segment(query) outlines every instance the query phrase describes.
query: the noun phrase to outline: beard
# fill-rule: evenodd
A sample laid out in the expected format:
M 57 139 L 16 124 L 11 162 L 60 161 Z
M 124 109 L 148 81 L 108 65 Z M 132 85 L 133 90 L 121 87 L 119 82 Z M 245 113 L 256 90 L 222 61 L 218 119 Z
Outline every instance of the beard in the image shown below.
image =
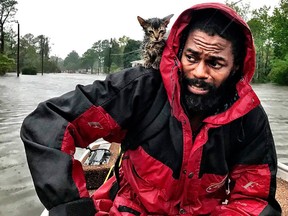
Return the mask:
M 234 76 L 230 76 L 218 87 L 212 84 L 206 82 L 200 79 L 194 78 L 190 79 L 184 76 L 180 80 L 182 92 L 181 97 L 183 102 L 186 109 L 189 113 L 201 113 L 205 115 L 210 115 L 216 113 L 224 107 L 228 108 L 227 105 L 233 96 L 235 96 L 236 90 L 236 83 L 232 81 Z M 189 84 L 191 86 L 196 86 L 204 90 L 208 90 L 208 93 L 204 95 L 195 94 L 189 91 L 188 88 Z

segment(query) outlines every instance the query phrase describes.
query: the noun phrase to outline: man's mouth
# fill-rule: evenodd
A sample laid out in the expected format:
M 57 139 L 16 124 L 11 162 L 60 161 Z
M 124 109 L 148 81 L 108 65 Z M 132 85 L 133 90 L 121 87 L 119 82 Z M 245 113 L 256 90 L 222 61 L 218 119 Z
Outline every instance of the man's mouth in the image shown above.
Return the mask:
M 200 87 L 201 86 L 192 85 L 188 85 L 188 91 L 194 94 L 199 95 L 204 95 L 208 93 L 209 91 L 208 89 Z

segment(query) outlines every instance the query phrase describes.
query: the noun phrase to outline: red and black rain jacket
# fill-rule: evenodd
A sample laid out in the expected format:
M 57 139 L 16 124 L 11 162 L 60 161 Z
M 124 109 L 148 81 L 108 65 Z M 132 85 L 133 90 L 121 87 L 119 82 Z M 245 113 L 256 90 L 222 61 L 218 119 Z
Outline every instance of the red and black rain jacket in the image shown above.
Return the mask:
M 38 196 L 51 215 L 128 215 L 224 215 L 281 215 L 281 209 L 275 199 L 277 162 L 274 144 L 267 116 L 249 83 L 253 75 L 255 67 L 255 52 L 251 34 L 247 24 L 231 9 L 219 3 L 208 3 L 194 6 L 181 14 L 172 27 L 162 59 L 159 71 L 140 67 L 130 68 L 108 76 L 104 81 L 98 81 L 86 86 L 78 85 L 74 91 L 41 103 L 24 121 L 21 130 L 21 137 L 24 143 L 29 166 Z M 216 8 L 241 25 L 241 30 L 246 34 L 246 56 L 244 66 L 244 76 L 237 84 L 238 99 L 225 111 L 206 118 L 200 132 L 194 137 L 187 117 L 180 103 L 180 86 L 178 80 L 178 72 L 181 72 L 181 64 L 177 56 L 181 33 L 190 21 L 192 11 L 205 8 Z M 90 196 L 87 189 L 81 163 L 74 158 L 75 147 L 85 147 L 99 138 L 121 143 L 125 149 L 120 171 L 120 188 L 115 197 L 111 197 L 111 190 L 115 182 L 115 177 L 111 178 Z M 144 119 L 152 119 L 147 126 L 139 128 Z

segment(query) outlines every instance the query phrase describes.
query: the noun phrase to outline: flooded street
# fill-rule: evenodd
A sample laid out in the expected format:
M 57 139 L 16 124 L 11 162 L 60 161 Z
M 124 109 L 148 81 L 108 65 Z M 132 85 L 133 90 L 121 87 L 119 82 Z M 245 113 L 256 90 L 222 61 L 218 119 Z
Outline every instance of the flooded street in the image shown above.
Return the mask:
M 22 122 L 25 117 L 35 109 L 38 103 L 45 100 L 62 94 L 74 89 L 77 84 L 90 84 L 96 79 L 102 79 L 106 78 L 103 76 L 76 74 L 47 74 L 34 76 L 24 75 L 17 78 L 15 74 L 9 74 L 0 78 L 0 174 L 0 216 L 39 216 L 44 209 L 36 195 L 26 160 L 23 144 L 19 136 Z
M 279 161 L 287 165 L 288 165 L 288 86 L 276 86 L 272 84 L 254 84 L 253 87 L 255 91 L 260 99 L 269 119 L 276 146 L 276 149 Z
M 26 160 L 23 144 L 19 137 L 20 129 L 23 119 L 36 108 L 37 104 L 45 100 L 62 94 L 74 89 L 77 84 L 89 84 L 98 79 L 104 79 L 104 76 L 77 74 L 49 74 L 33 76 L 24 76 L 16 77 L 16 74 L 10 74 L 0 77 L 0 173 L 0 216 L 39 216 L 44 209 L 36 195 Z M 277 86 L 270 84 L 255 84 L 253 86 L 261 101 L 268 115 L 276 144 L 279 161 L 288 165 L 288 95 L 288 87 Z

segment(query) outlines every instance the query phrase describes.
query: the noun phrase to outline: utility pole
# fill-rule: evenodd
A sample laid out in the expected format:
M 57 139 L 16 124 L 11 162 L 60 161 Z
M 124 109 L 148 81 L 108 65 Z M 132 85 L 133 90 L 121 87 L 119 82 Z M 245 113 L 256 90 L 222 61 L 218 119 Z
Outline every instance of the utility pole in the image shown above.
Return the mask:
M 17 40 L 17 77 L 19 77 L 20 71 L 20 25 L 18 21 L 17 22 L 18 31 Z
M 112 41 L 112 37 L 110 40 L 108 54 L 108 73 L 110 73 L 111 67 L 112 62 L 111 57 Z
M 44 42 L 43 43 L 44 39 L 43 37 L 45 36 L 41 35 L 41 72 L 43 76 L 44 68 L 44 44 L 43 46 Z

